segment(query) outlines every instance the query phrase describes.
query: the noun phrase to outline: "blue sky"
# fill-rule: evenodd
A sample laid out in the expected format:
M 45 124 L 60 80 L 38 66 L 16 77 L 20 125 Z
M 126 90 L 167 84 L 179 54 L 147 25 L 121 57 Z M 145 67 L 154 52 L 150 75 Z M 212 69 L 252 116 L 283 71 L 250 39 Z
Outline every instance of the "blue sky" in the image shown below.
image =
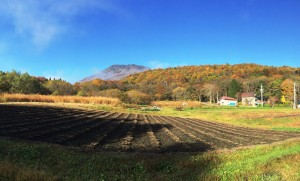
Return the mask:
M 288 65 L 300 68 L 300 0 L 294 0 L 162 0 L 42 0 L 2 0 L 0 6 L 0 70 L 5 71 L 16 70 L 38 76 L 62 78 L 73 83 L 113 64 L 135 64 L 147 66 L 151 68 L 180 66 L 185 65 L 254 63 L 277 66 Z

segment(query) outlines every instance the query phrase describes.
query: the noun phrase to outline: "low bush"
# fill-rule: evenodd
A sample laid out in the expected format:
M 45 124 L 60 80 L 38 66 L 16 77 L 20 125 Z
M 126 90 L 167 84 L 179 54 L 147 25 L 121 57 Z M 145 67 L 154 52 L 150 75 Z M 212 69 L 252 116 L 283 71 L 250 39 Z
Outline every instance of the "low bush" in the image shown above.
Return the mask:
M 134 90 L 130 90 L 132 91 L 128 91 L 124 93 L 120 96 L 121 101 L 128 104 L 132 104 L 145 105 L 149 105 L 151 102 L 151 97 L 148 95 L 141 92 Z

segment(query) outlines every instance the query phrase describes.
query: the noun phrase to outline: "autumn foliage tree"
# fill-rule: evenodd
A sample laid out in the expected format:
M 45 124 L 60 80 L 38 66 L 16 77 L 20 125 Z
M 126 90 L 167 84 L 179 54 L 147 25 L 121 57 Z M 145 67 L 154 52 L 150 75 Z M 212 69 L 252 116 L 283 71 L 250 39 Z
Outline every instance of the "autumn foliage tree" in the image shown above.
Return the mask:
M 76 94 L 76 90 L 74 89 L 73 85 L 65 81 L 61 80 L 50 80 L 45 83 L 45 87 L 51 91 L 52 93 L 52 95 L 72 95 Z
M 287 102 L 288 103 L 290 103 L 293 99 L 293 88 L 294 88 L 293 84 L 293 80 L 289 79 L 287 79 L 283 81 L 281 85 L 282 94 Z
M 174 100 L 178 101 L 179 100 L 184 100 L 188 97 L 186 97 L 187 93 L 187 89 L 182 87 L 178 87 L 176 88 L 172 91 L 174 99 Z
M 100 96 L 105 97 L 117 98 L 120 98 L 122 93 L 119 89 L 108 89 L 106 90 L 101 91 L 97 94 Z
M 218 86 L 216 84 L 208 83 L 203 86 L 205 93 L 206 96 L 209 97 L 209 102 L 211 103 L 216 99 L 214 99 L 218 92 Z
M 148 95 L 144 93 L 143 93 L 135 90 L 132 90 L 128 91 L 122 94 L 120 98 L 122 102 L 123 102 L 127 103 L 132 104 L 147 105 L 151 103 L 151 97 Z
M 8 93 L 13 93 L 32 94 L 48 94 L 50 91 L 46 89 L 43 85 L 44 81 L 40 80 L 35 77 L 31 76 L 27 73 L 22 73 L 12 70 L 14 71 L 8 72 L 1 72 L 0 70 L 0 94 L 1 92 Z

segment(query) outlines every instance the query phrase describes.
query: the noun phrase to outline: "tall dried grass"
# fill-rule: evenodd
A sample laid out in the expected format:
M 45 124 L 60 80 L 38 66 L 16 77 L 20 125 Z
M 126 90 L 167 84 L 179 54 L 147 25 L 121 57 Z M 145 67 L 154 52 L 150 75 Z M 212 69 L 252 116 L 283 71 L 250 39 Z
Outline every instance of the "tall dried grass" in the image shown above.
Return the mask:
M 61 96 L 43 95 L 33 94 L 35 95 L 15 94 L 4 94 L 0 95 L 0 101 L 3 102 L 37 102 L 56 103 L 73 103 L 92 104 L 103 104 L 116 106 L 120 104 L 121 102 L 120 100 L 116 98 L 98 97 L 90 97 L 70 96 Z
M 177 107 L 175 108 L 182 107 L 191 108 L 191 107 L 195 108 L 197 107 L 201 107 L 203 106 L 201 102 L 197 101 L 154 101 L 151 103 L 153 106 L 166 107 Z

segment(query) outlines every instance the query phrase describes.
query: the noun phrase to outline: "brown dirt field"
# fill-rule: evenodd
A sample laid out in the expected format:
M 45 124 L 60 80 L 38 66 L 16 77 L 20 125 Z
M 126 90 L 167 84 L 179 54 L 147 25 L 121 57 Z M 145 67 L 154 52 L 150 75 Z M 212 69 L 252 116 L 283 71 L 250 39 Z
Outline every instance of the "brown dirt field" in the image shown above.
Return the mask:
M 91 110 L 45 106 L 7 105 L 0 105 L 0 136 L 3 137 L 42 142 L 99 151 L 128 152 L 153 152 L 157 153 L 176 152 L 202 152 L 210 150 L 225 149 L 230 149 L 245 146 L 249 146 L 261 144 L 267 144 L 292 138 L 300 137 L 300 132 L 291 132 L 275 131 L 240 127 L 219 123 L 215 123 L 196 119 L 162 116 L 156 116 L 137 114 L 132 114 Z

